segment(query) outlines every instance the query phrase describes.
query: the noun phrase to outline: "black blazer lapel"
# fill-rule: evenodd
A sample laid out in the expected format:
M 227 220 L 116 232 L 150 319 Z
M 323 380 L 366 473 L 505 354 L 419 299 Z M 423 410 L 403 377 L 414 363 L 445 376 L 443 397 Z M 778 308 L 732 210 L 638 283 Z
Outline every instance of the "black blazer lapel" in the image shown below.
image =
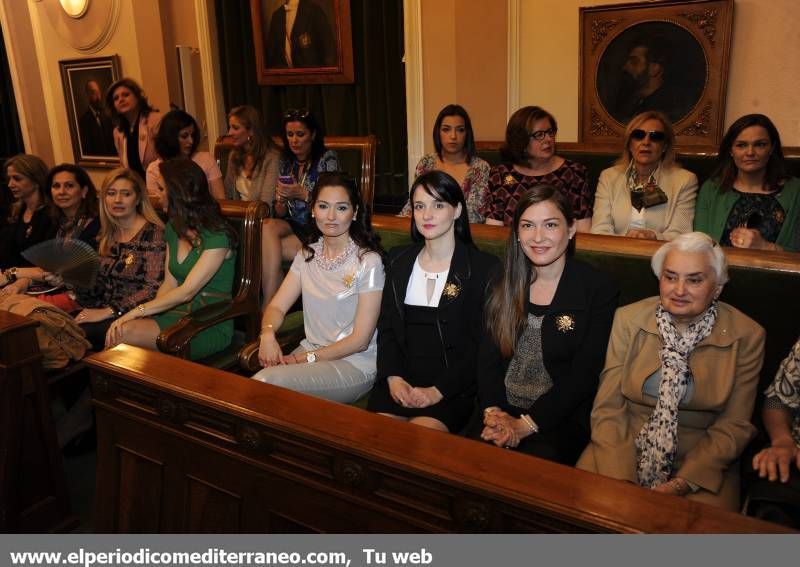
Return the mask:
M 457 239 L 453 255 L 449 272 L 439 303 L 439 310 L 446 308 L 462 299 L 466 291 L 465 287 L 468 285 L 472 274 L 472 269 L 467 246 Z

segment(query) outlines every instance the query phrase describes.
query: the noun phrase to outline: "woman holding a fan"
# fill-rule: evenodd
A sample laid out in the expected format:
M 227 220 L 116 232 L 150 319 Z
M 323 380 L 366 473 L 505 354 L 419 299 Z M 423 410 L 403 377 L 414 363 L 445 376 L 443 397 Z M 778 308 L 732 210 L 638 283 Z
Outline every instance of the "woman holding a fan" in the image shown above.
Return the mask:
M 74 246 L 75 251 L 84 250 L 90 254 L 97 248 L 97 236 L 100 226 L 98 217 L 96 188 L 85 169 L 66 163 L 53 167 L 47 175 L 45 184 L 50 190 L 50 199 L 48 210 L 52 225 L 56 228 L 56 242 L 40 243 L 38 247 L 51 245 L 49 250 L 38 248 L 36 257 L 23 253 L 27 260 L 31 261 L 36 266 L 15 268 L 16 279 L 8 287 L 8 294 L 31 292 L 31 286 L 44 282 L 51 286 L 60 287 L 63 283 L 59 276 L 47 272 L 48 264 L 56 263 L 61 266 L 65 260 L 64 241 L 81 240 L 88 246 Z M 80 307 L 70 293 L 62 292 L 54 294 L 49 293 L 39 297 L 69 312 L 75 311 Z M 50 262 L 40 262 L 35 258 L 50 258 Z M 31 246 L 28 253 L 33 253 L 35 249 Z

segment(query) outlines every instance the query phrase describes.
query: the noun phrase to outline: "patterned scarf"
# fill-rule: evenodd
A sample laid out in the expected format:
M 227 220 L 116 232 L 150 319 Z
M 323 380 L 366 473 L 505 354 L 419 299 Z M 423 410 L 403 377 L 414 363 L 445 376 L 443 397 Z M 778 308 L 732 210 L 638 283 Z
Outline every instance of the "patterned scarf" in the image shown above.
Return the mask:
M 690 324 L 685 334 L 681 334 L 673 323 L 672 316 L 659 304 L 656 311 L 657 325 L 662 344 L 660 354 L 662 373 L 657 403 L 653 412 L 636 437 L 635 444 L 637 451 L 637 477 L 640 485 L 653 488 L 669 480 L 677 450 L 678 404 L 685 394 L 689 383 L 693 379 L 689 365 L 689 357 L 698 343 L 711 334 L 717 315 L 717 305 L 715 300 L 700 319 Z

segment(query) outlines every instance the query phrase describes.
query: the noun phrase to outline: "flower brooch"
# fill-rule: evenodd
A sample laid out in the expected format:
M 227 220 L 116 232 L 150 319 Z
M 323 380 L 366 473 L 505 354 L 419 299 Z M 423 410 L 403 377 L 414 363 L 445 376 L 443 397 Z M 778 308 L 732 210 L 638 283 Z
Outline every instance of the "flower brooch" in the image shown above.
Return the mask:
M 569 332 L 574 330 L 575 326 L 575 322 L 572 316 L 568 315 L 561 315 L 555 318 L 555 323 L 558 330 L 563 333 Z
M 451 282 L 446 284 L 443 289 L 442 294 L 445 297 L 449 299 L 453 299 L 457 297 L 462 289 L 456 284 Z

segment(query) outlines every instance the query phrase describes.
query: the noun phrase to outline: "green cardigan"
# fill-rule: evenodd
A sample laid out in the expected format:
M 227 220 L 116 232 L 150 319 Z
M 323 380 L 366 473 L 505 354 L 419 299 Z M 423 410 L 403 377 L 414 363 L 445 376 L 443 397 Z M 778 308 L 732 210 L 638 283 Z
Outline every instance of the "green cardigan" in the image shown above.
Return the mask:
M 719 242 L 722 235 L 731 210 L 738 199 L 738 195 L 735 191 L 719 192 L 717 182 L 713 180 L 707 180 L 701 187 L 697 200 L 694 219 L 694 230 L 704 232 Z M 797 251 L 800 243 L 796 242 L 796 232 L 800 210 L 800 179 L 791 177 L 786 180 L 782 191 L 777 195 L 777 200 L 785 211 L 786 217 L 777 238 L 776 243 L 788 251 Z

